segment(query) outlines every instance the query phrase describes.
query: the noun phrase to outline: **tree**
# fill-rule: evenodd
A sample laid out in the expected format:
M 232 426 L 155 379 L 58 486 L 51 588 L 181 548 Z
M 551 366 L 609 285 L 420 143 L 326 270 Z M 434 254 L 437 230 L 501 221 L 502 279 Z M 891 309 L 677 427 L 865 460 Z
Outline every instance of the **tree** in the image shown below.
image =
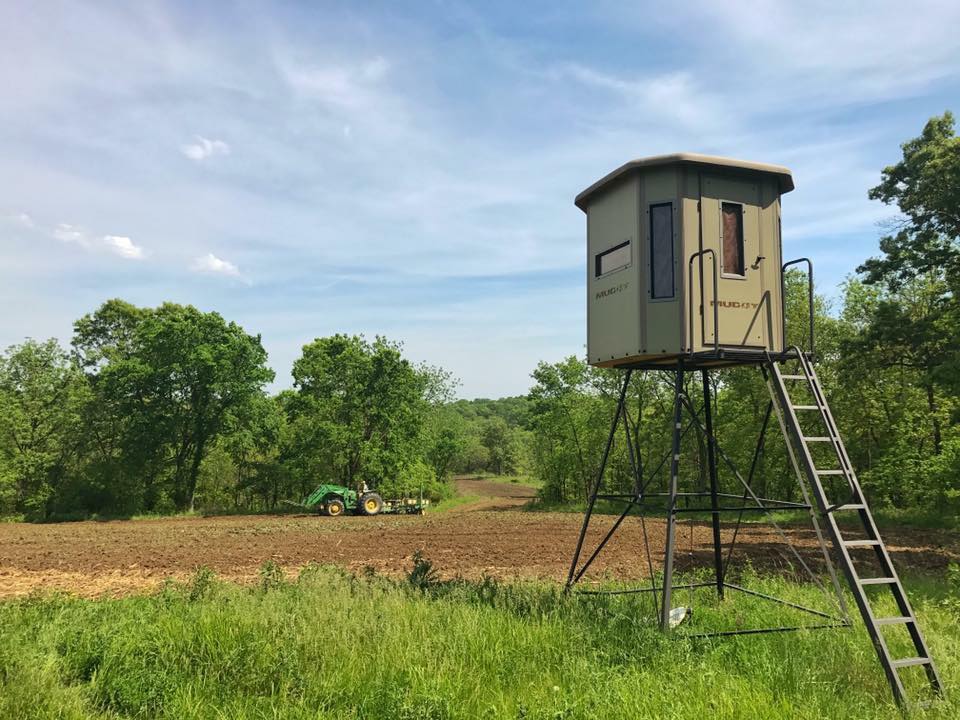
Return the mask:
M 437 405 L 429 412 L 425 428 L 425 459 L 433 470 L 436 481 L 446 480 L 457 458 L 461 456 L 466 446 L 466 431 L 465 422 L 461 415 L 447 405 Z
M 943 280 L 929 272 L 899 285 L 896 291 L 886 290 L 879 293 L 869 322 L 847 345 L 847 352 L 852 355 L 862 355 L 873 368 L 901 368 L 911 371 L 916 382 L 922 389 L 933 437 L 933 453 L 940 454 L 942 447 L 942 421 L 938 388 L 944 386 L 953 387 L 958 361 L 957 335 L 960 330 L 960 320 L 953 299 L 945 288 Z
M 555 364 L 540 363 L 532 374 L 536 383 L 530 393 L 532 403 L 533 447 L 532 454 L 535 471 L 544 484 L 544 494 L 551 499 L 562 501 L 587 497 L 600 462 L 603 444 L 617 398 L 612 391 L 620 374 L 590 368 L 583 359 L 571 356 Z
M 879 366 L 907 368 L 916 371 L 923 390 L 933 437 L 933 452 L 940 455 L 943 445 L 942 415 L 940 393 L 944 390 L 953 397 L 960 391 L 960 348 L 955 341 L 960 329 L 960 140 L 955 134 L 953 115 L 949 112 L 929 120 L 920 136 L 903 144 L 901 161 L 883 170 L 881 183 L 869 191 L 870 198 L 897 205 L 902 214 L 897 233 L 881 238 L 882 257 L 869 259 L 859 269 L 866 284 L 882 287 L 870 320 L 850 346 L 851 351 L 869 353 Z
M 273 379 L 259 336 L 248 335 L 236 323 L 228 323 L 217 313 L 204 313 L 191 306 L 167 303 L 155 309 L 139 309 L 119 301 L 111 301 L 76 323 L 74 345 L 83 365 L 88 368 L 95 392 L 112 415 L 123 419 L 114 426 L 120 437 L 116 445 L 129 473 L 142 477 L 148 487 L 144 493 L 147 509 L 152 509 L 160 499 L 153 482 L 159 481 L 173 507 L 179 511 L 192 507 L 201 465 L 213 442 L 226 430 L 226 421 L 262 394 L 263 385 Z
M 435 379 L 426 369 L 418 368 L 402 357 L 402 346 L 379 336 L 371 343 L 360 336 L 336 335 L 318 339 L 307 345 L 293 367 L 294 386 L 297 392 L 291 407 L 299 472 L 313 477 L 315 483 L 326 479 L 352 488 L 365 482 L 374 487 L 384 480 L 396 477 L 417 459 L 428 401 Z
M 231 412 L 228 416 L 223 437 L 218 443 L 231 460 L 232 479 L 218 478 L 220 485 L 231 490 L 234 496 L 234 505 L 239 506 L 242 492 L 260 498 L 264 507 L 275 508 L 282 499 L 300 499 L 292 497 L 302 495 L 294 485 L 290 474 L 283 466 L 282 462 L 287 420 L 281 398 L 260 395 Z M 249 496 L 246 504 L 251 504 Z
M 490 469 L 498 475 L 516 472 L 519 460 L 519 449 L 515 430 L 503 418 L 495 417 L 488 420 L 482 431 L 482 441 L 489 454 Z
M 81 434 L 80 421 L 85 388 L 82 374 L 56 340 L 52 339 L 42 343 L 31 340 L 10 348 L 0 360 L 0 502 L 5 508 L 34 519 L 46 519 L 50 512 L 57 492 L 64 483 L 72 461 L 76 455 L 77 442 Z
M 869 197 L 897 206 L 904 216 L 897 233 L 880 239 L 883 257 L 870 259 L 860 267 L 868 283 L 883 282 L 895 285 L 909 280 L 916 275 L 939 269 L 944 269 L 951 286 L 955 290 L 960 276 L 960 138 L 955 135 L 953 114 L 947 110 L 943 115 L 929 119 L 920 136 L 902 144 L 902 161 L 883 170 L 881 183 L 869 191 Z

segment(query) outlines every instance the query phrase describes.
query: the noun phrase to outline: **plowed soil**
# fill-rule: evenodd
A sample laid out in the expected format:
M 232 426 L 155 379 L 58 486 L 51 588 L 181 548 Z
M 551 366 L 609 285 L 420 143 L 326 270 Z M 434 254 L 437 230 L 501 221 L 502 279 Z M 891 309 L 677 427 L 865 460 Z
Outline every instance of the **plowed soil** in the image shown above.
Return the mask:
M 259 567 L 270 559 L 292 573 L 307 563 L 336 564 L 358 572 L 368 569 L 395 576 L 409 569 L 413 554 L 420 549 L 444 577 L 537 578 L 560 582 L 565 578 L 583 518 L 578 514 L 538 512 L 528 505 L 534 490 L 524 485 L 479 480 L 459 480 L 460 493 L 483 498 L 474 503 L 421 516 L 396 516 L 327 518 L 311 515 L 243 516 L 49 524 L 0 523 L 0 598 L 60 589 L 85 596 L 117 595 L 154 589 L 167 578 L 186 579 L 200 566 L 209 567 L 222 577 L 243 582 L 256 578 Z M 960 560 L 960 540 L 952 532 L 904 530 L 883 533 L 897 567 L 907 570 L 937 570 Z M 584 577 L 647 578 L 647 562 L 640 519 L 629 517 Z M 770 569 L 798 568 L 799 563 L 774 529 L 764 525 L 744 525 L 739 532 L 734 562 L 748 558 L 753 566 Z M 678 529 L 677 562 L 681 569 L 694 563 L 707 567 L 712 563 L 710 525 L 682 521 Z M 786 531 L 803 559 L 816 568 L 822 561 L 812 530 L 793 526 Z M 660 567 L 664 546 L 665 521 L 646 519 L 652 565 Z M 596 515 L 584 544 L 588 552 L 596 545 L 616 518 Z M 732 538 L 732 524 L 721 536 L 726 543 Z

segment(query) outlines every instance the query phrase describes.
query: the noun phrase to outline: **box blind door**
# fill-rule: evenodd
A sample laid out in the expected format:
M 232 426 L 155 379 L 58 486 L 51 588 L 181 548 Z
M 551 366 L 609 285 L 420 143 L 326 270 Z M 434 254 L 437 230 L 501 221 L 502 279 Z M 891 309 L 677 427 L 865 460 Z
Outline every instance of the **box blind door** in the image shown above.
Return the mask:
M 713 345 L 716 332 L 723 346 L 757 348 L 765 346 L 767 309 L 762 301 L 764 295 L 760 233 L 759 186 L 754 183 L 724 178 L 704 178 L 701 212 L 703 247 L 714 250 L 718 283 L 717 298 L 713 298 L 712 263 L 708 254 L 703 265 L 704 318 L 704 346 Z M 714 302 L 717 307 L 715 328 Z

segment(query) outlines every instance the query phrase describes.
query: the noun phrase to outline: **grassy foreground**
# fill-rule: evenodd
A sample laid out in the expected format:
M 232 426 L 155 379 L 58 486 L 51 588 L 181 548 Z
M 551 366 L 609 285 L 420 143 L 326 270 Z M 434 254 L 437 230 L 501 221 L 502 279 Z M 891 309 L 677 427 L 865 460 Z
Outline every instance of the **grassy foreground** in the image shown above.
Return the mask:
M 351 576 L 335 569 L 310 567 L 289 581 L 276 566 L 264 566 L 258 587 L 240 587 L 220 582 L 202 569 L 188 585 L 169 585 L 155 595 L 96 601 L 54 596 L 0 603 L 0 718 L 372 718 L 423 719 L 460 718 L 890 718 L 898 714 L 859 619 L 856 628 L 707 640 L 667 639 L 651 626 L 649 600 L 627 595 L 603 599 L 562 596 L 555 587 L 535 584 L 437 583 L 425 563 L 405 581 Z M 916 580 L 909 587 L 949 691 L 960 679 L 960 583 Z M 782 609 L 739 594 L 720 607 L 705 597 L 697 604 L 691 627 L 717 622 L 743 626 L 781 621 Z M 754 587 L 816 605 L 819 592 L 778 578 L 753 578 Z M 916 716 L 946 718 L 960 717 L 960 704 L 952 699 Z

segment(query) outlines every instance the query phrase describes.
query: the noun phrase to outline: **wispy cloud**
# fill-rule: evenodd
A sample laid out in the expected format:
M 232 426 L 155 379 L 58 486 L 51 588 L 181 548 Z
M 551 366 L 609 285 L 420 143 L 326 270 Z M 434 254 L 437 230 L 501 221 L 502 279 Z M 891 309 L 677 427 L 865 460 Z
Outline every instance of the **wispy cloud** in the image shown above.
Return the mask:
M 578 63 L 565 63 L 549 73 L 561 80 L 572 79 L 585 88 L 604 91 L 628 106 L 634 117 L 642 117 L 645 122 L 657 121 L 675 123 L 692 130 L 710 129 L 714 133 L 725 130 L 727 123 L 714 92 L 708 87 L 697 82 L 693 74 L 687 71 L 670 71 L 657 74 L 639 74 L 634 77 L 624 77 Z
M 191 270 L 195 273 L 221 275 L 235 277 L 242 277 L 239 268 L 233 263 L 229 261 L 218 257 L 212 253 L 208 253 L 194 259 L 190 266 Z
M 143 248 L 134 244 L 131 238 L 124 236 L 108 235 L 103 237 L 103 244 L 112 252 L 126 259 L 140 260 L 145 257 Z
M 198 135 L 192 143 L 181 145 L 181 151 L 184 156 L 190 159 L 198 162 L 217 155 L 229 155 L 231 150 L 229 145 L 224 141 L 217 139 L 210 139 Z
M 386 76 L 390 69 L 390 63 L 379 55 L 358 63 L 316 63 L 281 54 L 277 59 L 276 63 L 281 75 L 292 90 L 301 95 L 316 98 L 333 105 L 353 109 L 368 106 L 374 99 L 376 95 L 374 88 Z
M 52 234 L 55 239 L 65 243 L 76 244 L 85 248 L 90 248 L 90 240 L 86 232 L 81 228 L 65 223 L 60 223 L 53 229 Z

